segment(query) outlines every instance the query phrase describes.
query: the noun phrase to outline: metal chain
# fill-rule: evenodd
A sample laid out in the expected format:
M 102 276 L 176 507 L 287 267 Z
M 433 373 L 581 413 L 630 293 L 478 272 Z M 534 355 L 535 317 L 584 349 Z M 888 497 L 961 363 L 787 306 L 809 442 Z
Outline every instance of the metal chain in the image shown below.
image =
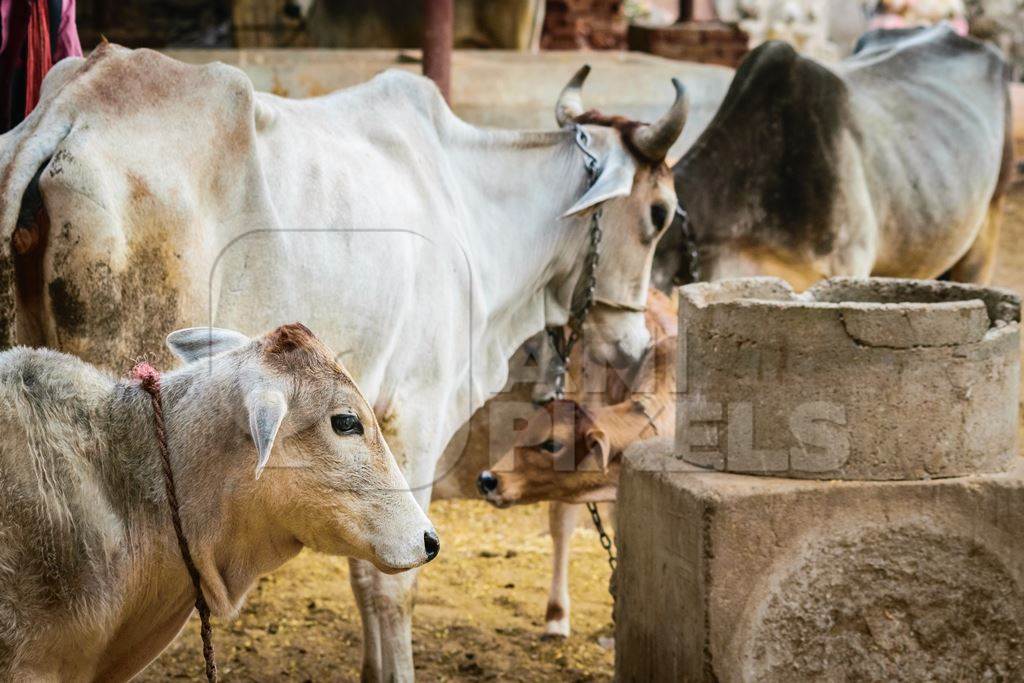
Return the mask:
M 564 399 L 565 379 L 572 350 L 581 337 L 584 322 L 593 304 L 596 286 L 596 273 L 599 260 L 599 248 L 602 236 L 600 225 L 601 207 L 597 206 L 591 217 L 589 249 L 584 261 L 583 272 L 573 294 L 568 325 L 570 332 L 567 338 L 562 327 L 547 330 L 557 356 L 558 367 L 555 376 L 555 398 Z M 696 282 L 699 274 L 698 262 L 699 254 L 695 238 L 692 232 L 688 214 L 681 204 L 677 204 L 676 212 L 680 219 L 688 257 L 688 272 L 691 282 Z M 614 575 L 617 565 L 612 539 L 605 530 L 601 516 L 595 503 L 586 503 L 601 544 L 608 556 L 608 563 Z M 598 160 L 589 148 L 589 135 L 577 124 L 575 142 L 585 156 L 585 167 L 588 178 L 588 190 L 596 180 L 599 171 Z M 657 434 L 653 420 L 644 407 L 644 413 Z M 609 589 L 614 602 L 617 598 L 610 584 Z
M 548 335 L 556 352 L 559 365 L 555 377 L 555 395 L 558 400 L 564 398 L 565 378 L 572 350 L 582 336 L 584 322 L 594 302 L 600 242 L 602 238 L 600 222 L 603 207 L 599 206 L 592 211 L 589 244 L 581 276 L 572 295 L 568 325 L 570 331 L 567 337 L 563 328 L 548 328 Z M 593 186 L 599 174 L 599 163 L 597 157 L 589 150 L 589 136 L 582 126 L 576 125 L 575 142 L 586 158 L 584 164 L 588 179 L 588 189 Z
M 617 569 L 617 558 L 614 553 L 612 540 L 605 530 L 596 503 L 587 503 L 586 506 L 590 514 L 594 525 L 598 533 L 601 545 L 605 550 L 608 556 L 608 562 L 613 572 Z
M 549 329 L 548 333 L 557 356 L 558 367 L 555 376 L 555 398 L 564 399 L 565 379 L 573 348 L 582 336 L 583 325 L 594 303 L 600 243 L 602 238 L 600 222 L 603 207 L 597 206 L 591 215 L 590 238 L 581 276 L 572 295 L 568 325 L 570 331 L 567 337 L 562 327 Z M 588 179 L 588 189 L 593 186 L 599 174 L 599 161 L 589 148 L 589 136 L 582 126 L 576 125 L 575 142 L 585 157 L 585 168 Z M 611 539 L 605 530 L 596 504 L 588 503 L 587 507 L 599 536 L 600 542 L 608 555 L 608 563 L 614 573 L 617 563 Z M 615 596 L 610 585 L 609 590 L 614 602 Z

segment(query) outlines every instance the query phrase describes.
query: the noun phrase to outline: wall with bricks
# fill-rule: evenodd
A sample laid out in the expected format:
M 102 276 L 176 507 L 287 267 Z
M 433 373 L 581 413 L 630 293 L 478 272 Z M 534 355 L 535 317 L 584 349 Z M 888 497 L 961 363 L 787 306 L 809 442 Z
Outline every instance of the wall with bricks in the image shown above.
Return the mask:
M 664 26 L 636 24 L 629 27 L 629 48 L 673 59 L 721 65 L 735 68 L 749 51 L 749 35 L 734 24 L 714 21 L 710 22 L 687 22 Z
M 628 23 L 625 13 L 625 0 L 547 0 L 541 43 L 542 49 L 555 50 L 566 50 L 590 48 L 597 49 L 625 49 Z

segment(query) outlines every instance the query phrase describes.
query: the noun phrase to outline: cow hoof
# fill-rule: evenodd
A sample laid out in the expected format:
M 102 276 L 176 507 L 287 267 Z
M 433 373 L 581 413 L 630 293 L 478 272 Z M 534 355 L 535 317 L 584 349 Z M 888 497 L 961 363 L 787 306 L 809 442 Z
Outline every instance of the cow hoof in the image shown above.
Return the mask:
M 570 631 L 568 622 L 548 622 L 545 627 L 545 631 L 541 636 L 541 640 L 547 641 L 554 640 L 563 640 L 568 638 Z

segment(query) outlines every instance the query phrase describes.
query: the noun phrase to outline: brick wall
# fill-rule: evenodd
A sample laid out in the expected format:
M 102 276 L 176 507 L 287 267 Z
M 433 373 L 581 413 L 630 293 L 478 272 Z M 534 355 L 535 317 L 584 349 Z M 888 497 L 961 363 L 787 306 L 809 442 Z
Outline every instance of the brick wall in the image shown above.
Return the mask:
M 628 22 L 624 13 L 625 4 L 624 0 L 547 0 L 541 43 L 542 49 L 626 49 Z
M 708 22 L 687 22 L 664 26 L 653 26 L 637 24 L 630 26 L 628 35 L 629 49 L 646 52 L 667 58 L 737 67 L 749 50 L 749 36 L 734 24 L 712 21 Z

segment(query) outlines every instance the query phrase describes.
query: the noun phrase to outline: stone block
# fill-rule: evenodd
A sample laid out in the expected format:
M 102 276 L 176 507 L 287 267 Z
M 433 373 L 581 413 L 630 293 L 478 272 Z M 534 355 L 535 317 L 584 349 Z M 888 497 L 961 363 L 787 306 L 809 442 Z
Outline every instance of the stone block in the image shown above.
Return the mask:
M 1007 291 L 959 284 L 877 278 L 867 279 L 838 278 L 820 283 L 801 295 L 794 293 L 784 281 L 772 278 L 749 278 L 681 287 L 676 453 L 693 464 L 725 471 L 799 478 L 891 480 L 933 478 L 1005 471 L 1016 461 L 1020 375 L 1020 298 Z
M 701 470 L 672 456 L 671 447 L 663 441 L 643 443 L 627 451 L 619 488 L 616 653 L 616 678 L 621 681 L 964 680 L 1021 680 L 1024 676 L 1024 543 L 1024 472 L 1018 458 L 1010 472 L 926 481 L 820 481 L 771 478 Z

